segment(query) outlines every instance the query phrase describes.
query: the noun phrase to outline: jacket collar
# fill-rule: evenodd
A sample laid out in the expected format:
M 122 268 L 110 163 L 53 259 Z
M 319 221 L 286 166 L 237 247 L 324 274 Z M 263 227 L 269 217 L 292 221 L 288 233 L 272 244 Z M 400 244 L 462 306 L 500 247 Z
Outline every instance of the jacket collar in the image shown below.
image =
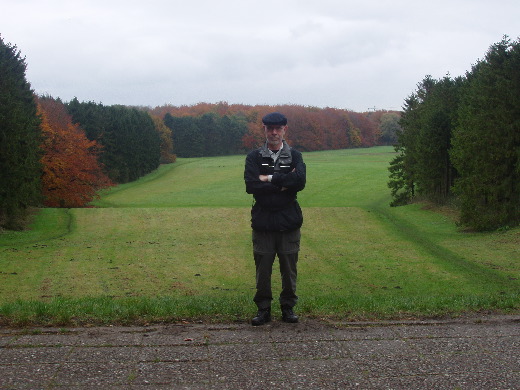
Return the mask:
M 291 149 L 290 147 L 284 139 L 282 142 L 282 149 L 280 153 L 279 158 L 286 158 L 291 156 Z M 267 144 L 267 140 L 264 145 L 259 149 L 262 156 L 263 157 L 271 157 L 271 154 L 269 150 Z

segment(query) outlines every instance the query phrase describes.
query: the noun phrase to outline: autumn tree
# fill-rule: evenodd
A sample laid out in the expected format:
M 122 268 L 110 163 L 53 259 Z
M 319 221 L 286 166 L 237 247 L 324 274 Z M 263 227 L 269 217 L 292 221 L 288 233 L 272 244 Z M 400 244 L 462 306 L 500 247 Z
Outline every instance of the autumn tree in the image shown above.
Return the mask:
M 378 129 L 378 125 L 375 121 L 371 120 L 369 116 L 365 113 L 349 112 L 349 118 L 352 122 L 353 126 L 349 135 L 350 142 L 353 147 L 368 147 L 377 145 L 380 136 Z
M 153 122 L 156 130 L 160 137 L 161 142 L 160 145 L 160 163 L 165 164 L 174 163 L 176 160 L 176 156 L 173 152 L 173 140 L 172 133 L 171 129 L 166 126 L 161 118 L 152 115 Z
M 26 63 L 17 47 L 3 41 L 0 36 L 0 228 L 15 229 L 24 229 L 29 207 L 40 205 L 41 195 L 40 178 L 41 174 L 40 153 L 41 132 L 39 126 L 40 122 L 37 114 L 37 110 L 30 84 L 26 79 Z
M 88 140 L 84 132 L 77 124 L 73 124 L 62 102 L 48 97 L 38 98 L 38 108 L 42 122 L 41 126 L 43 138 L 42 148 L 44 153 L 41 161 L 43 166 L 42 185 L 45 206 L 53 207 L 82 207 L 87 205 L 96 198 L 99 190 L 112 185 L 111 181 L 102 171 L 97 159 L 99 147 L 95 141 Z

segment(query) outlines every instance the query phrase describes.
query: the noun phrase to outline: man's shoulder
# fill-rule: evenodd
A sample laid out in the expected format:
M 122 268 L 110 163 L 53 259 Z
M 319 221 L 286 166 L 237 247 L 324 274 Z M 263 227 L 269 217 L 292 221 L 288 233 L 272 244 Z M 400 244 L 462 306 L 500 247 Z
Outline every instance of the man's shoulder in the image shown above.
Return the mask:
M 263 154 L 263 155 L 268 156 L 269 156 L 269 152 L 266 145 L 263 145 L 249 151 L 247 155 L 249 158 L 249 156 L 256 157 Z
M 291 153 L 293 157 L 296 156 L 302 158 L 302 153 L 299 151 L 291 147 Z
M 258 148 L 251 150 L 247 153 L 246 157 L 248 158 L 253 157 L 257 157 L 255 156 L 259 155 L 260 149 Z

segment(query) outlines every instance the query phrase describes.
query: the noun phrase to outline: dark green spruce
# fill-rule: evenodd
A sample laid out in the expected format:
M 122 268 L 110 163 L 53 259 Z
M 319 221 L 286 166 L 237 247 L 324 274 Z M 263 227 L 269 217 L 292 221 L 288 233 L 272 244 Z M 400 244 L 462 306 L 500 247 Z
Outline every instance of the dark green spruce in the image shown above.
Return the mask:
M 26 63 L 16 46 L 6 43 L 0 38 L 0 227 L 15 230 L 23 229 L 26 225 L 28 212 L 31 207 L 39 205 L 41 200 L 41 188 L 40 179 L 42 174 L 40 161 L 41 157 L 40 145 L 41 141 L 40 121 L 37 115 L 37 108 L 30 83 L 26 79 Z

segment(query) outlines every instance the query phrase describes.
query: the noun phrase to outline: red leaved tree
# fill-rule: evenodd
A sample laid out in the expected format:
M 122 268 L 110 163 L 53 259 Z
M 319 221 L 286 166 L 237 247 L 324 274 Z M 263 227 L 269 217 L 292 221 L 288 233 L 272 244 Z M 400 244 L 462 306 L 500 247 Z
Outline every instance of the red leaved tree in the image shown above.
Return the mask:
M 41 127 L 43 138 L 42 147 L 44 154 L 41 160 L 43 167 L 42 185 L 45 205 L 49 207 L 84 207 L 97 197 L 97 192 L 101 189 L 114 185 L 104 173 L 97 159 L 99 147 L 95 141 L 88 140 L 83 130 L 77 125 L 73 123 L 62 102 L 48 97 L 38 98 L 38 112 L 42 120 Z

